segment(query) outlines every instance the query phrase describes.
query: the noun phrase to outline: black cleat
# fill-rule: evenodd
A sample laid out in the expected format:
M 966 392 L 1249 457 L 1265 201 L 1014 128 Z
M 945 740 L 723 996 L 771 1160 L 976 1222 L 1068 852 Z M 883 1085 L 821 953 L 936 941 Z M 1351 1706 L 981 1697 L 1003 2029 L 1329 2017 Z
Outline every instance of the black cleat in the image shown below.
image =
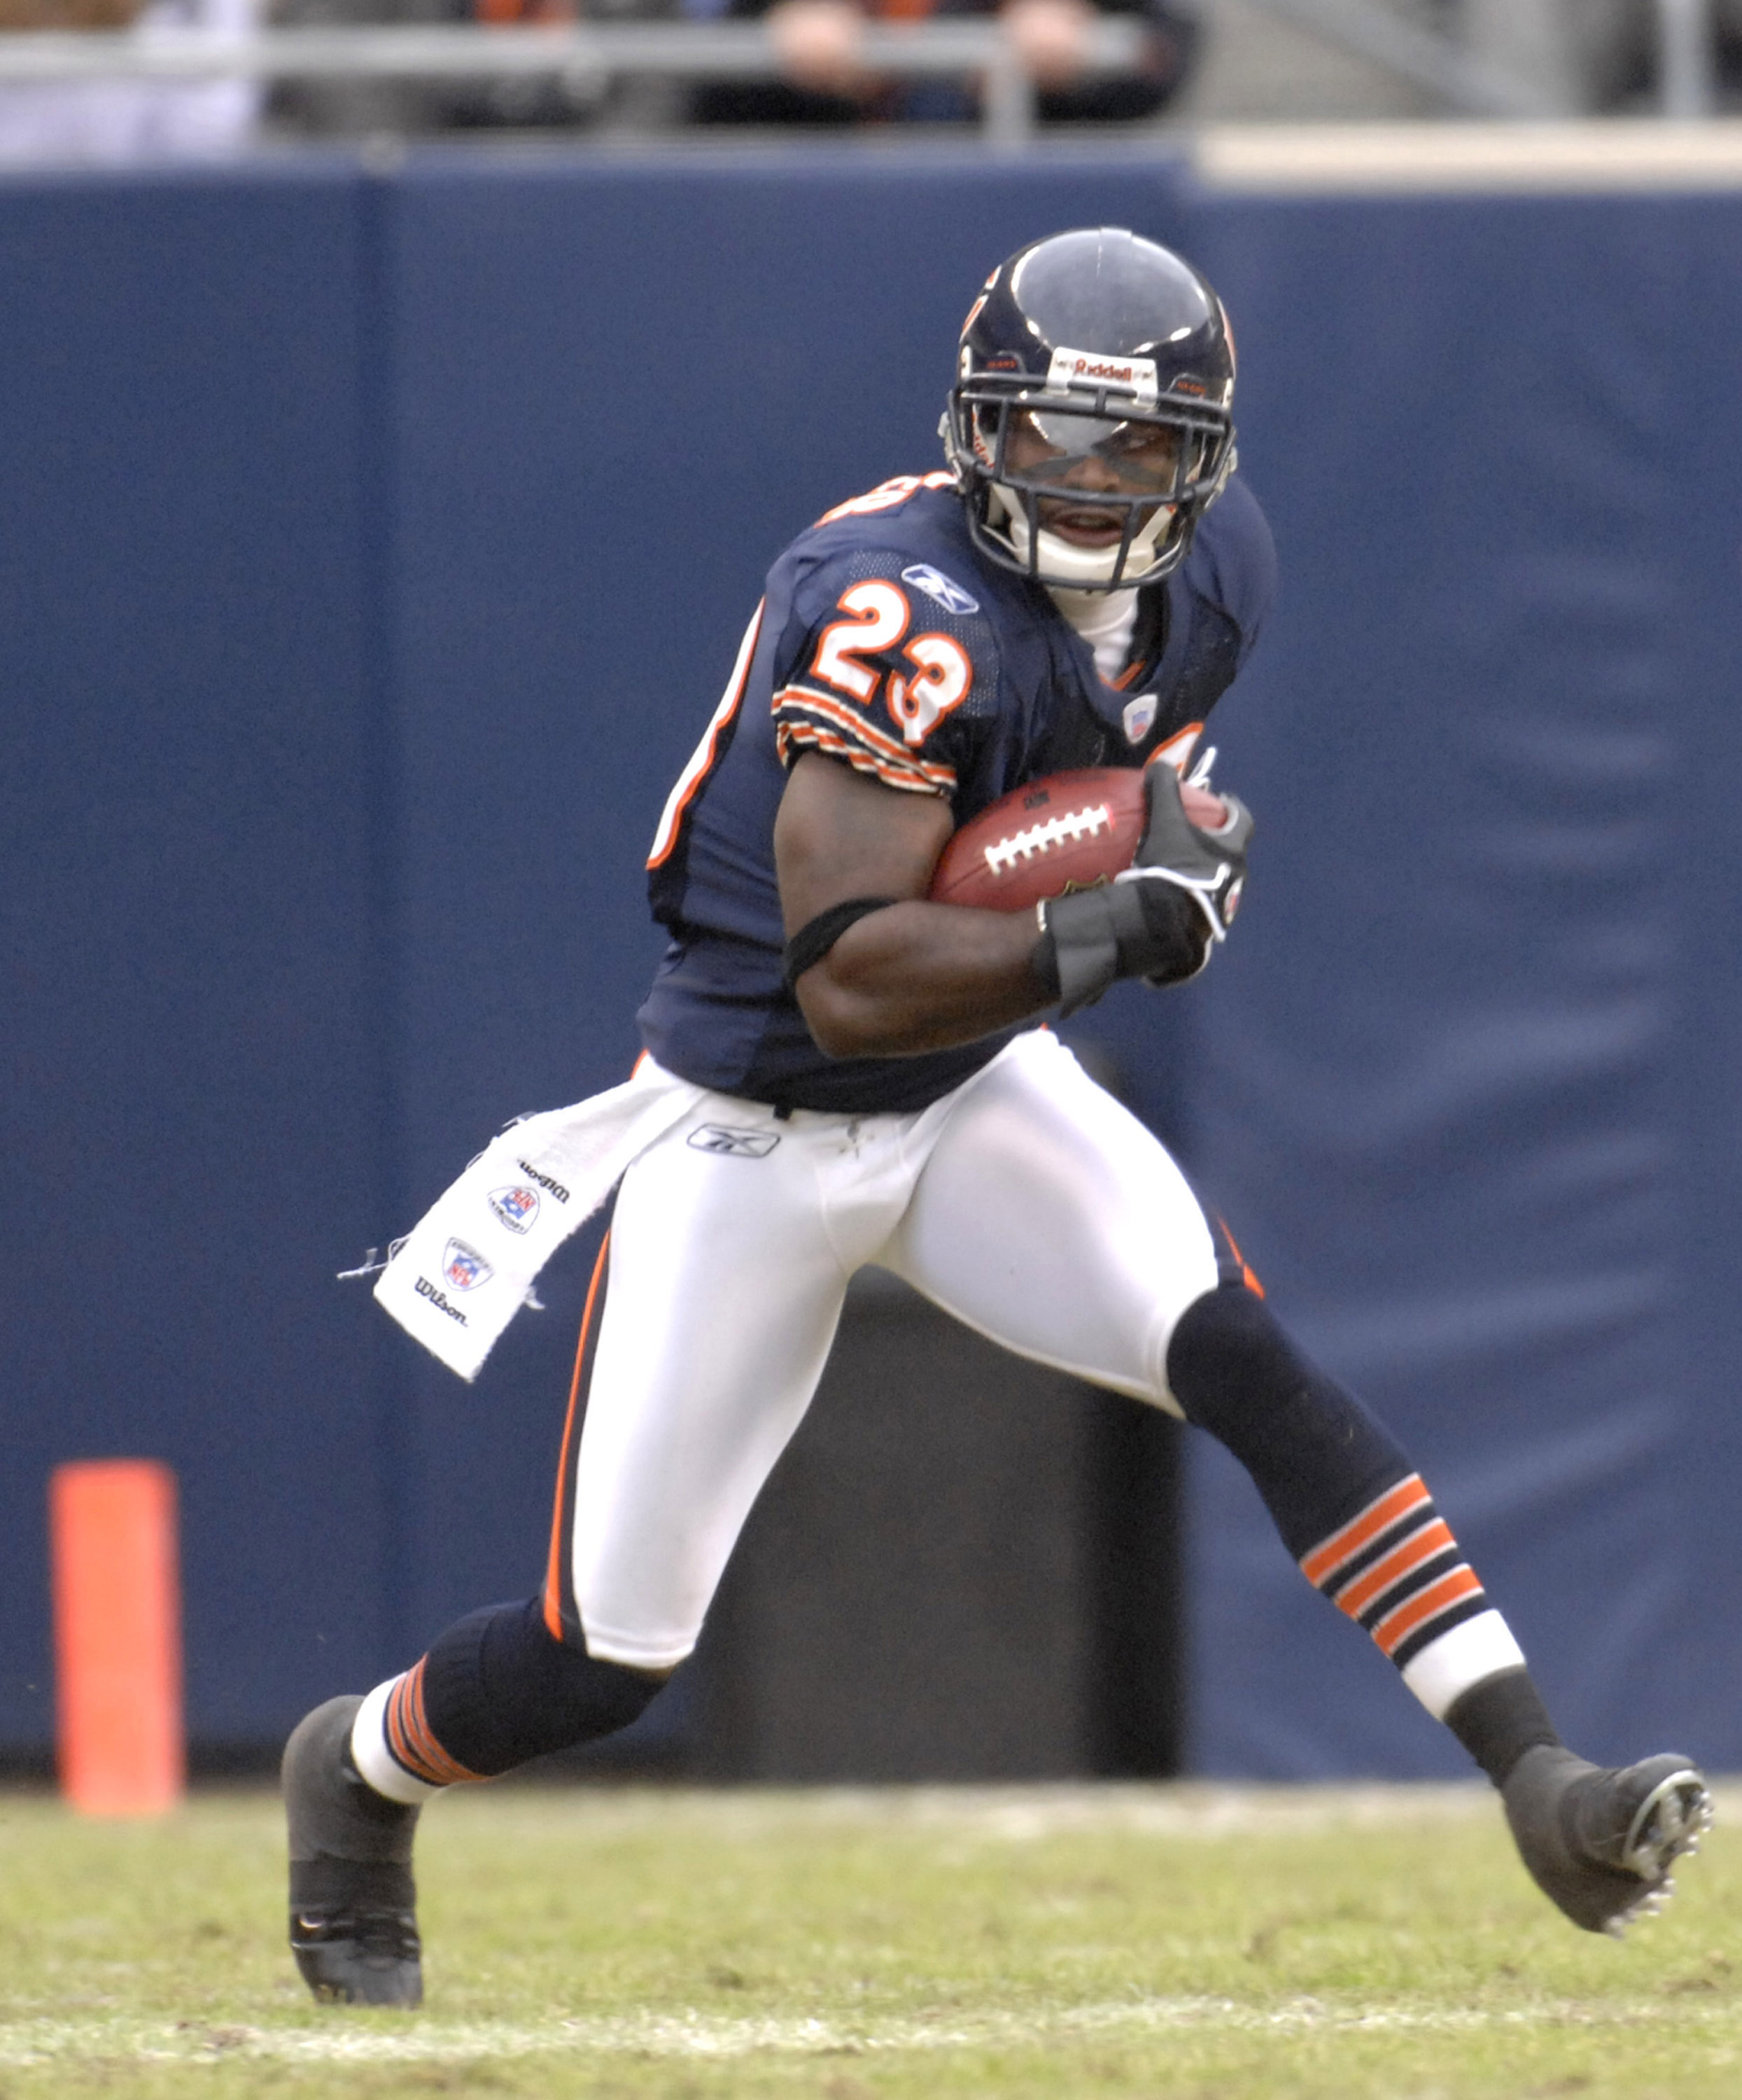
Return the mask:
M 1523 1861 L 1541 1888 L 1572 1921 L 1584 1929 L 1621 1937 L 1637 1918 L 1660 1912 L 1674 1890 L 1671 1868 L 1678 1858 L 1695 1852 L 1713 1820 L 1712 1803 L 1702 1776 L 1688 1759 L 1668 1753 L 1616 1771 L 1597 1767 L 1563 1748 L 1538 1745 L 1524 1753 L 1501 1789 L 1506 1816 Z
M 290 1834 L 290 1943 L 300 1973 L 318 2001 L 412 2008 L 421 2004 L 421 1945 L 417 1929 L 411 1852 L 418 1809 L 390 1802 L 366 1785 L 351 1761 L 349 1735 L 362 1698 L 350 1695 L 329 1701 L 300 1722 L 287 1745 L 281 1771 Z
M 293 1905 L 290 1919 L 290 1943 L 300 1972 L 318 2001 L 415 2008 L 421 2004 L 421 1945 L 413 1912 L 358 1908 L 355 1911 L 304 1911 Z

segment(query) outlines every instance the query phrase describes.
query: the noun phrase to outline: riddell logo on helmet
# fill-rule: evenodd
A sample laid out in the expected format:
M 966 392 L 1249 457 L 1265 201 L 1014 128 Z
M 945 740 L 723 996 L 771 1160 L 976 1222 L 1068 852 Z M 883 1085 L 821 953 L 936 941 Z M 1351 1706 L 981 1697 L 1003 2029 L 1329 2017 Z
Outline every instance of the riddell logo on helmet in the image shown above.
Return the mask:
M 1132 357 L 1122 358 L 1059 346 L 1052 352 L 1046 383 L 1048 389 L 1102 387 L 1131 393 L 1142 404 L 1153 404 L 1159 395 L 1157 366 L 1153 359 Z

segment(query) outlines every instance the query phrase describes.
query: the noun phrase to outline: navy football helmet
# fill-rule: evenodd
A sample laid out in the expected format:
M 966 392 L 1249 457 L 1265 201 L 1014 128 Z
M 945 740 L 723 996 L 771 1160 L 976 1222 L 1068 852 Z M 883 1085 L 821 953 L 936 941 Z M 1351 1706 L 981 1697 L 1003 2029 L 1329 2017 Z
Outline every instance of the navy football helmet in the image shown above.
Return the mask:
M 1204 278 L 1173 252 L 1120 228 L 1070 231 L 1029 245 L 994 271 L 965 320 L 942 437 L 962 489 L 973 540 L 988 558 L 1053 588 L 1100 592 L 1153 583 L 1183 560 L 1199 517 L 1219 493 L 1236 462 L 1232 409 L 1236 359 L 1222 303 Z

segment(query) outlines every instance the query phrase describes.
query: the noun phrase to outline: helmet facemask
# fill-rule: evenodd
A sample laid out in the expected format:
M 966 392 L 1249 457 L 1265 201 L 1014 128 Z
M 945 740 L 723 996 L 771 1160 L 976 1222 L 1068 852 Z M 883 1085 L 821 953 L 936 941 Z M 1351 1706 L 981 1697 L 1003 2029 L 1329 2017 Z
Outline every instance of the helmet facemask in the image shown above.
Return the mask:
M 1045 586 L 1106 592 L 1158 581 L 1184 558 L 1197 518 L 1220 491 L 1233 464 L 1232 428 L 1226 412 L 1194 402 L 1151 397 L 1106 387 L 1037 386 L 1032 379 L 984 374 L 964 378 L 953 392 L 942 434 L 967 498 L 970 527 L 984 552 Z

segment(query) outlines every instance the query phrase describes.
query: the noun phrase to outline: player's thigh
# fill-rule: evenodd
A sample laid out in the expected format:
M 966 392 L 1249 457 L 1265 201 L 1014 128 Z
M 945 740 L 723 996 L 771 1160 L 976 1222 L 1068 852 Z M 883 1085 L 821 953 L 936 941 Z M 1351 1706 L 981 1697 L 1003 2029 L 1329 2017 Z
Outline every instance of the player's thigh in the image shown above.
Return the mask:
M 913 1199 L 884 1260 L 935 1302 L 1003 1345 L 1108 1387 L 1171 1407 L 1164 1379 L 1166 1344 L 1180 1313 L 1218 1280 L 1213 1236 L 1196 1198 L 1166 1150 L 1047 1034 L 1025 1037 L 962 1092 L 920 1176 Z
M 844 1295 L 846 1270 L 822 1226 L 815 1174 L 800 1141 L 784 1141 L 765 1157 L 719 1155 L 689 1145 L 681 1130 L 643 1156 L 624 1178 L 614 1211 L 603 1308 L 591 1361 L 573 1488 L 571 1551 L 574 1601 L 593 1653 L 625 1662 L 664 1665 L 689 1652 L 745 1516 L 812 1397 L 834 1335 Z

